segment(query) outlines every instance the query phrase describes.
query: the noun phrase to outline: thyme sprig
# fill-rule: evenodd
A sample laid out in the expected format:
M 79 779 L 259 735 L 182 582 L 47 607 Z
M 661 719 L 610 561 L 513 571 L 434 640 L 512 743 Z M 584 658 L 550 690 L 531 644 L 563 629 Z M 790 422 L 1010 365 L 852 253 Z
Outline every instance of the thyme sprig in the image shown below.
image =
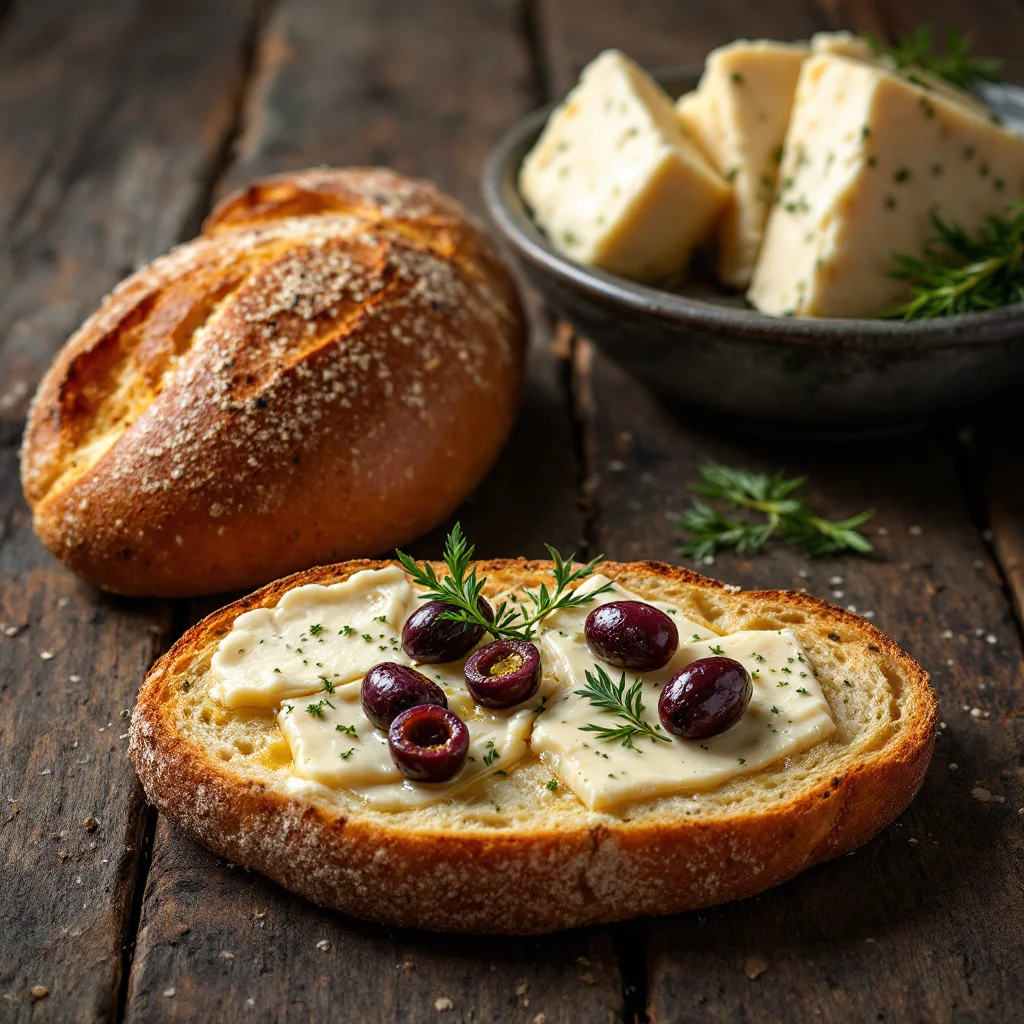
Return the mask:
M 573 692 L 577 695 L 588 699 L 593 706 L 616 715 L 623 719 L 621 724 L 608 727 L 591 724 L 580 727 L 581 731 L 595 733 L 599 739 L 607 741 L 619 741 L 623 747 L 636 750 L 633 739 L 641 737 L 670 742 L 669 737 L 655 730 L 643 717 L 642 684 L 640 679 L 636 679 L 630 687 L 626 690 L 626 675 L 624 671 L 618 683 L 614 683 L 601 666 L 594 664 L 595 672 L 586 671 L 587 686 Z
M 906 319 L 928 318 L 981 311 L 1024 301 L 1024 201 L 1010 204 L 1003 215 L 990 215 L 976 236 L 972 237 L 959 225 L 947 223 L 933 211 L 931 220 L 936 233 L 927 241 L 921 257 L 904 254 L 893 254 L 897 265 L 891 276 L 909 283 L 913 296 L 907 303 L 883 313 L 882 317 Z
M 713 556 L 720 547 L 732 547 L 740 554 L 755 554 L 774 534 L 800 548 L 808 558 L 843 552 L 869 553 L 873 546 L 857 529 L 876 513 L 872 508 L 843 520 L 830 520 L 816 515 L 799 492 L 807 481 L 806 475 L 786 479 L 781 471 L 769 475 L 709 462 L 700 467 L 701 482 L 689 486 L 696 493 L 761 517 L 757 519 L 732 517 L 698 499 L 677 520 L 678 527 L 693 536 L 680 548 L 683 555 L 695 558 Z
M 1000 82 L 998 73 L 1003 63 L 1001 59 L 973 57 L 970 53 L 973 45 L 973 38 L 970 34 L 962 35 L 953 30 L 948 33 L 946 53 L 932 53 L 932 29 L 928 24 L 917 27 L 913 34 L 897 33 L 895 46 L 887 47 L 871 35 L 866 38 L 874 53 L 890 57 L 898 68 L 918 68 L 961 88 L 966 88 L 983 81 Z
M 555 611 L 577 607 L 588 603 L 611 587 L 610 581 L 582 595 L 568 587 L 592 574 L 602 555 L 579 567 L 573 568 L 573 554 L 566 560 L 550 545 L 544 544 L 554 564 L 554 584 L 552 590 L 544 583 L 535 591 L 525 590 L 523 602 L 513 603 L 503 601 L 495 608 L 493 623 L 479 610 L 479 602 L 487 577 L 479 577 L 475 566 L 470 567 L 475 549 L 464 536 L 460 524 L 456 523 L 446 540 L 443 556 L 449 575 L 439 578 L 430 563 L 420 564 L 405 552 L 395 551 L 400 563 L 416 584 L 426 588 L 426 592 L 419 595 L 422 600 L 439 600 L 451 605 L 452 609 L 442 613 L 438 618 L 473 626 L 481 626 L 493 637 L 508 637 L 527 640 L 531 639 L 540 620 Z

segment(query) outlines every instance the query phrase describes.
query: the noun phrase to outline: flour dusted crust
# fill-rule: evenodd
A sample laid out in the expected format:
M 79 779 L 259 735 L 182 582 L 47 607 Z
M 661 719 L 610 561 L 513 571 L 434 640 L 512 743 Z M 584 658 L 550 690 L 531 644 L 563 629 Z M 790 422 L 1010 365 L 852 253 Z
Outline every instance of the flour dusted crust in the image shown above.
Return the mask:
M 562 787 L 553 793 L 545 787 L 552 775 L 538 759 L 528 756 L 505 777 L 493 776 L 472 794 L 408 812 L 373 812 L 344 790 L 297 796 L 286 789 L 291 759 L 269 712 L 221 709 L 209 698 L 211 656 L 238 613 L 274 603 L 292 586 L 343 581 L 356 571 L 390 563 L 359 561 L 297 573 L 221 610 L 191 629 L 149 672 L 132 717 L 130 751 L 149 798 L 195 839 L 235 863 L 254 869 L 321 904 L 379 922 L 433 929 L 493 933 L 538 933 L 638 916 L 696 909 L 755 894 L 867 841 L 904 809 L 920 786 L 934 746 L 936 703 L 924 669 L 864 619 L 806 595 L 779 591 L 734 592 L 715 581 L 659 563 L 602 563 L 599 570 L 647 599 L 671 600 L 688 617 L 721 631 L 784 628 L 794 630 L 830 703 L 837 727 L 830 738 L 794 757 L 695 797 L 665 797 L 623 808 L 616 814 L 589 811 Z M 492 594 L 546 580 L 551 563 L 501 559 L 477 564 Z
M 521 392 L 526 329 L 514 285 L 490 244 L 457 203 L 430 186 L 381 169 L 324 169 L 271 177 L 226 200 L 212 213 L 201 235 L 127 278 L 67 344 L 38 388 L 23 444 L 23 484 L 37 534 L 53 553 L 92 584 L 123 593 L 173 596 L 251 587 L 304 566 L 382 551 L 406 542 L 441 521 L 481 479 L 509 433 Z

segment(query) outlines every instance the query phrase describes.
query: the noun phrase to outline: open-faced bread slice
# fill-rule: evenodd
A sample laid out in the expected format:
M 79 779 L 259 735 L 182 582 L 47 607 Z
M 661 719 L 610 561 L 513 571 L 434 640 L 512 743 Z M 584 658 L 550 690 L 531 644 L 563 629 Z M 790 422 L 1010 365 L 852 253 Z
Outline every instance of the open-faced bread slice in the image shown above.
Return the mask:
M 234 862 L 264 874 L 321 904 L 379 922 L 441 930 L 505 933 L 538 933 L 637 916 L 685 911 L 752 895 L 866 842 L 905 808 L 921 784 L 935 741 L 936 701 L 923 668 L 865 620 L 807 595 L 782 591 L 740 592 L 688 571 L 653 562 L 600 564 L 598 570 L 646 600 L 672 602 L 684 616 L 723 635 L 748 629 L 793 631 L 826 698 L 836 726 L 827 738 L 792 756 L 698 794 L 666 796 L 601 812 L 589 809 L 565 785 L 551 790 L 552 771 L 534 755 L 447 800 L 402 811 L 375 810 L 345 789 L 295 794 L 291 753 L 271 709 L 227 708 L 212 697 L 211 659 L 238 615 L 250 609 L 273 607 L 290 589 L 309 583 L 331 584 L 392 563 L 356 561 L 313 569 L 276 582 L 216 612 L 188 631 L 152 669 L 141 690 L 131 725 L 131 754 L 150 800 L 193 838 Z M 489 595 L 550 581 L 551 563 L 516 560 L 477 562 Z

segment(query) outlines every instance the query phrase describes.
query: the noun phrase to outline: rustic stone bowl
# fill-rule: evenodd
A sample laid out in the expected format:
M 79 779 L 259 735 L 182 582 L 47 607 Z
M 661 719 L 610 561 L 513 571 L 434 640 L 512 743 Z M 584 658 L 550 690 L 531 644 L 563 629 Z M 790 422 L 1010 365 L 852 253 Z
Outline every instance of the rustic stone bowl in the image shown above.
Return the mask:
M 488 159 L 483 178 L 483 192 L 490 214 L 529 278 L 553 309 L 611 358 L 665 396 L 686 406 L 778 428 L 839 433 L 883 432 L 907 427 L 939 413 L 979 402 L 1024 380 L 1024 303 L 976 314 L 907 322 L 875 319 L 806 319 L 771 317 L 749 308 L 740 296 L 726 294 L 707 281 L 684 285 L 677 293 L 650 287 L 571 261 L 556 251 L 533 221 L 517 189 L 518 169 L 549 115 L 551 107 L 530 114 L 504 136 Z M 1016 125 L 1024 116 L 1024 88 L 1000 86 L 997 109 L 1007 124 Z M 698 75 L 691 69 L 655 75 L 674 97 L 694 86 Z

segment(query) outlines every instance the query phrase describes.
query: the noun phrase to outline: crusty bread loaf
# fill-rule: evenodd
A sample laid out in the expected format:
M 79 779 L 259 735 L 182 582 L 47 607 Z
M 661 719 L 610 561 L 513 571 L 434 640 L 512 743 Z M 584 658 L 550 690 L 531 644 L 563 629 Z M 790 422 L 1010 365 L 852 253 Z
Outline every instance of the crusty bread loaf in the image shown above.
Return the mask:
M 155 665 L 141 689 L 131 726 L 130 752 L 149 798 L 194 838 L 232 861 L 265 874 L 310 899 L 374 921 L 442 930 L 532 934 L 641 915 L 673 913 L 749 896 L 867 841 L 906 807 L 921 783 L 934 746 L 936 702 L 923 669 L 869 622 L 814 598 L 790 592 L 734 592 L 715 581 L 659 563 L 603 563 L 599 570 L 645 598 L 672 601 L 687 617 L 722 631 L 788 628 L 796 634 L 827 697 L 837 726 L 830 737 L 804 752 L 697 796 L 661 797 L 612 814 L 590 811 L 568 790 L 547 791 L 550 771 L 530 755 L 504 776 L 491 776 L 474 791 L 431 806 L 391 813 L 369 810 L 355 795 L 340 789 L 329 799 L 301 799 L 285 792 L 292 757 L 270 710 L 228 710 L 210 699 L 212 654 L 237 615 L 250 608 L 274 605 L 288 589 L 304 584 L 341 582 L 356 571 L 389 563 L 361 561 L 310 570 L 270 585 L 198 623 Z M 504 560 L 478 563 L 490 594 L 547 580 L 550 563 Z
M 23 444 L 23 484 L 40 540 L 63 562 L 94 585 L 121 593 L 175 596 L 256 586 L 300 567 L 389 550 L 439 523 L 481 479 L 508 434 L 520 396 L 525 346 L 524 320 L 512 280 L 493 249 L 457 203 L 426 184 L 380 169 L 310 170 L 267 179 L 226 200 L 210 216 L 201 235 L 127 278 L 68 342 L 37 390 Z

